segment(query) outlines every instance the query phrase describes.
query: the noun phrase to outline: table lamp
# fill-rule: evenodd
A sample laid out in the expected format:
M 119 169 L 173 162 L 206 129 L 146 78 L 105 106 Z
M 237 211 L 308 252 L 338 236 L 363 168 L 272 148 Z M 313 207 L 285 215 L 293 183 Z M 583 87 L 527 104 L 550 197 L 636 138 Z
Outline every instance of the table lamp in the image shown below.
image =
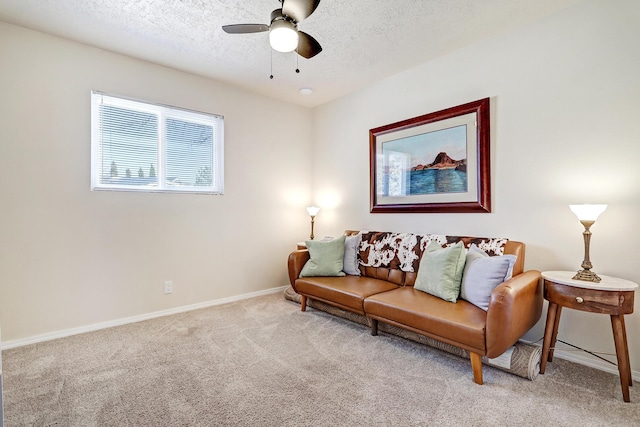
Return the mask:
M 306 209 L 311 218 L 311 230 L 310 239 L 313 240 L 314 238 L 314 223 L 315 217 L 318 213 L 320 209 L 320 208 L 314 206 L 310 206 L 306 208 Z
M 607 205 L 603 204 L 582 204 L 580 205 L 569 205 L 570 208 L 578 218 L 584 227 L 585 229 L 583 233 L 585 252 L 584 259 L 581 266 L 583 269 L 577 272 L 573 279 L 595 282 L 600 282 L 601 278 L 589 269 L 593 268 L 589 258 L 589 250 L 591 233 L 590 228 L 601 214 L 606 210 Z

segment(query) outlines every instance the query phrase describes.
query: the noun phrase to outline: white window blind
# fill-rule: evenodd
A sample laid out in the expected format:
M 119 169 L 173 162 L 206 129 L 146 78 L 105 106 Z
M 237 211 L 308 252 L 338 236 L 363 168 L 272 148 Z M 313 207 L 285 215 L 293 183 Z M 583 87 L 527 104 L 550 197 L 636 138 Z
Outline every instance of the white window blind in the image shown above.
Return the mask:
M 120 190 L 129 191 L 191 192 L 213 194 L 223 194 L 223 143 L 224 121 L 222 116 L 203 113 L 172 107 L 127 99 L 92 91 L 92 189 Z

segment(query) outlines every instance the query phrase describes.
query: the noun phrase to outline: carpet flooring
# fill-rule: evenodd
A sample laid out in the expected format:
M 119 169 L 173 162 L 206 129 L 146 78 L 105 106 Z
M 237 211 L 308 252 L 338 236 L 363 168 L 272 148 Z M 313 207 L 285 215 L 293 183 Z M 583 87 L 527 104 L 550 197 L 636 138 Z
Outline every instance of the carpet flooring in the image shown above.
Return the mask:
M 314 309 L 300 313 L 299 305 L 285 300 L 280 293 L 251 299 L 7 350 L 2 353 L 6 427 L 17 426 L 459 426 L 521 425 L 526 426 L 640 426 L 640 384 L 631 388 L 631 403 L 623 403 L 618 376 L 555 358 L 545 373 L 532 381 L 484 366 L 484 386 L 474 384 L 469 360 L 392 335 L 371 336 L 365 327 Z

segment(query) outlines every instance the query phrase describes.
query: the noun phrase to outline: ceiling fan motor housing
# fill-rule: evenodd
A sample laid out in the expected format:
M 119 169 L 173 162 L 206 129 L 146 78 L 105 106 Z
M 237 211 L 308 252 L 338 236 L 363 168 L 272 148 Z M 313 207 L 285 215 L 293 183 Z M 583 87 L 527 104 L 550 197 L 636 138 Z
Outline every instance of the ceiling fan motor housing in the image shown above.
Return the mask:
M 282 20 L 284 20 L 290 22 L 295 26 L 293 27 L 297 27 L 297 23 L 291 18 L 287 16 L 282 13 L 282 9 L 277 9 L 271 12 L 271 21 L 272 25 L 275 21 Z

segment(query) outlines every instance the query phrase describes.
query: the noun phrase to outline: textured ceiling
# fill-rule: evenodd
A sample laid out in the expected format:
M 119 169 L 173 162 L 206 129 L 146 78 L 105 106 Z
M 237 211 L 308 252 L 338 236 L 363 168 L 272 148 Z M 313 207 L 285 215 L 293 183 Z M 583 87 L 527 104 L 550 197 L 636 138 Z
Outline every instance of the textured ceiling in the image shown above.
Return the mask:
M 317 38 L 324 51 L 312 59 L 299 58 L 300 74 L 295 74 L 297 54 L 273 52 L 273 80 L 269 80 L 272 52 L 268 43 L 268 33 L 230 35 L 221 30 L 221 25 L 243 23 L 269 23 L 269 14 L 281 4 L 276 0 L 0 0 L 0 20 L 229 83 L 268 96 L 310 107 L 316 106 L 356 90 L 378 80 L 480 40 L 522 25 L 567 7 L 583 0 L 322 0 L 314 14 L 299 24 L 299 28 Z M 303 87 L 313 88 L 312 95 L 301 95 L 298 90 Z

